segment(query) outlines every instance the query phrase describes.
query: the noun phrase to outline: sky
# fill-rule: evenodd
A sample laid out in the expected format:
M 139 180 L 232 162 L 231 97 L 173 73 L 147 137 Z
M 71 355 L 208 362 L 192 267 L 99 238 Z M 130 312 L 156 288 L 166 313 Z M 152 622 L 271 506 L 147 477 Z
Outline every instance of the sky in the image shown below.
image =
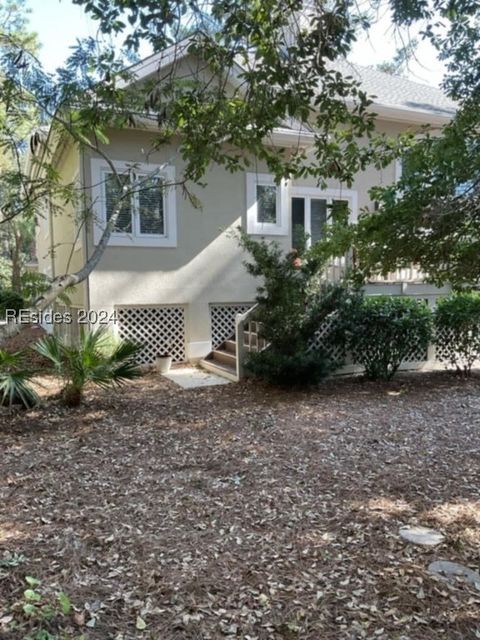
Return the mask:
M 69 47 L 75 44 L 77 38 L 96 35 L 97 24 L 85 14 L 81 7 L 72 4 L 71 0 L 28 0 L 31 9 L 30 20 L 31 28 L 38 33 L 42 46 L 40 57 L 46 69 L 51 72 L 61 65 L 69 54 Z M 387 14 L 378 16 L 378 22 L 371 30 L 368 37 L 361 37 L 354 47 L 350 57 L 353 62 L 363 65 L 372 65 L 392 59 L 396 50 L 401 44 L 401 40 L 395 36 Z M 443 67 L 436 59 L 434 49 L 427 42 L 420 42 L 415 52 L 415 58 L 410 62 L 407 74 L 409 78 L 421 83 L 438 86 L 442 79 Z

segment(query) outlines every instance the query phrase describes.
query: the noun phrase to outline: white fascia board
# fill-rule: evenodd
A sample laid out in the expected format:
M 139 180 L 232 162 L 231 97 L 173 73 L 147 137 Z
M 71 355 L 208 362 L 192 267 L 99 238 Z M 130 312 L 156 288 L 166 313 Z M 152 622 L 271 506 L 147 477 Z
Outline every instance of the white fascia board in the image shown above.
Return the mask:
M 368 109 L 382 119 L 389 121 L 415 125 L 431 125 L 442 126 L 449 123 L 455 115 L 453 112 L 449 115 L 436 112 L 428 112 L 390 105 L 387 105 L 373 102 Z
M 315 139 L 315 133 L 304 130 L 288 130 L 279 128 L 275 128 L 269 136 L 266 137 L 265 142 L 271 142 L 273 146 L 290 148 L 293 147 L 310 147 L 313 143 Z

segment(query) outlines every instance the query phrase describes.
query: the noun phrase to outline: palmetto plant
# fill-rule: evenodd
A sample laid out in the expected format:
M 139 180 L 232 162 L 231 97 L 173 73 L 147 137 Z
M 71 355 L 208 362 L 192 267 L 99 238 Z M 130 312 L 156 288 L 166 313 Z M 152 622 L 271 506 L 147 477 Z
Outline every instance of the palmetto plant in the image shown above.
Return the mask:
M 72 346 L 56 336 L 50 335 L 40 340 L 35 347 L 36 351 L 49 360 L 52 364 L 55 373 L 63 378 L 65 383 L 62 391 L 63 401 L 68 406 L 78 406 L 82 400 L 85 385 L 90 382 L 103 388 L 107 388 L 120 385 L 139 376 L 141 372 L 135 362 L 135 357 L 142 347 L 129 341 L 123 340 L 112 346 L 110 335 L 103 327 L 93 330 L 81 328 L 78 345 Z
M 10 406 L 13 404 L 22 404 L 25 408 L 29 408 L 35 405 L 38 401 L 38 395 L 30 385 L 30 382 L 34 375 L 34 371 L 30 370 L 25 367 L 24 354 L 21 352 L 10 353 L 0 349 L 0 405 L 5 406 Z

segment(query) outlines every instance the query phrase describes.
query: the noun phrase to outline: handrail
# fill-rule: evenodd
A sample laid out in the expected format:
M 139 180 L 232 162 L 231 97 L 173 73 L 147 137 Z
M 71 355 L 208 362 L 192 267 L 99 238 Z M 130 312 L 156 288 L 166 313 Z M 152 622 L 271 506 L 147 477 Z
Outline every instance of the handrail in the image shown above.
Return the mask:
M 235 321 L 235 331 L 236 353 L 236 370 L 237 380 L 244 378 L 244 364 L 245 356 L 248 350 L 245 344 L 245 328 L 250 321 L 255 312 L 258 307 L 258 303 L 249 308 L 246 312 L 237 314 Z

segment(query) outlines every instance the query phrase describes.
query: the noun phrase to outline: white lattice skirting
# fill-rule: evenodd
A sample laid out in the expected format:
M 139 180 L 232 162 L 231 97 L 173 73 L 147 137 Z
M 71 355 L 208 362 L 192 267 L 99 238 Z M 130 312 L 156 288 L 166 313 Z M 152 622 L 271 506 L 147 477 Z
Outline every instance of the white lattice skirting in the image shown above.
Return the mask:
M 243 314 L 252 307 L 254 303 L 235 303 L 231 304 L 210 304 L 211 333 L 212 339 L 212 348 L 216 349 L 226 340 L 232 337 L 235 333 L 235 322 L 237 314 Z
M 316 332 L 309 349 L 314 350 L 324 349 L 328 353 L 333 360 L 342 361 L 348 366 L 354 365 L 350 355 L 345 352 L 342 347 L 329 341 L 330 334 L 335 330 L 335 326 L 338 320 L 335 314 L 332 314 L 322 325 Z M 413 339 L 405 363 L 416 364 L 426 363 L 428 355 L 426 351 Z
M 144 346 L 138 359 L 141 364 L 153 363 L 158 353 L 171 353 L 174 362 L 182 362 L 186 361 L 185 340 L 185 315 L 184 308 L 180 306 L 159 306 L 155 307 L 139 307 L 117 308 L 118 334 L 120 338 L 129 339 Z

